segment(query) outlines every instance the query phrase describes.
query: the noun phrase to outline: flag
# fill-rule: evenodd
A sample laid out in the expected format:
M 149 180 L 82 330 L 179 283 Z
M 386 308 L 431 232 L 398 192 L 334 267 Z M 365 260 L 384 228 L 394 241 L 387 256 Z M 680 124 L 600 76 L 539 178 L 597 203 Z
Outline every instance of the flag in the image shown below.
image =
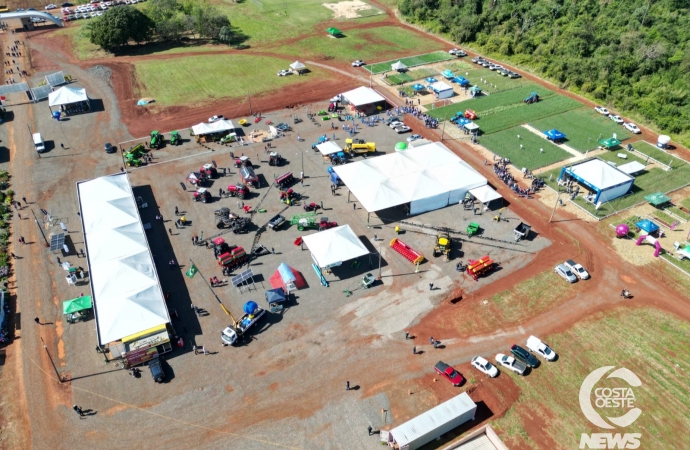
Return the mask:
M 198 271 L 197 267 L 193 264 L 192 264 L 190 268 L 186 273 L 187 276 L 191 278 L 195 277 L 194 276 Z

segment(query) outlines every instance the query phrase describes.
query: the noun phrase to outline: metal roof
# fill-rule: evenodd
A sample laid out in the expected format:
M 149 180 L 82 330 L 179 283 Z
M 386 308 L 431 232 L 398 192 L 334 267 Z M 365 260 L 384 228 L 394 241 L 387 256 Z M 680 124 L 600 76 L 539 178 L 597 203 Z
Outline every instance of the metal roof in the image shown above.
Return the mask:
M 62 84 L 65 84 L 66 82 L 63 72 L 57 72 L 45 76 L 45 79 L 47 83 L 51 86 L 58 86 Z

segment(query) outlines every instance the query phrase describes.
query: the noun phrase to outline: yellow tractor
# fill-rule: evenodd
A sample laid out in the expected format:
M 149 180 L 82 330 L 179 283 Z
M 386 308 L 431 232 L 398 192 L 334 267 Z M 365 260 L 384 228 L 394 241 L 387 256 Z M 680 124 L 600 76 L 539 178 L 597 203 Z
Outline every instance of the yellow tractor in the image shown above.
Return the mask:
M 374 152 L 376 151 L 376 144 L 373 142 L 365 142 L 360 139 L 352 139 L 348 138 L 346 141 L 345 152 L 350 153 L 360 154 Z
M 434 249 L 433 253 L 434 257 L 444 255 L 444 260 L 449 262 L 452 243 L 452 241 L 448 233 L 440 232 L 437 236 L 437 240 Z

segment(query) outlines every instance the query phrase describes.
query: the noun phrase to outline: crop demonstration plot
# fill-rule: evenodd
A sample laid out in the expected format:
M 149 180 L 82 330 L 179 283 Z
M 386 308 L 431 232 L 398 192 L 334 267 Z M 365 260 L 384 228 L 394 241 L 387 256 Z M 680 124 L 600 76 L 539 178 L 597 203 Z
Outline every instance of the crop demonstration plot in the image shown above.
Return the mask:
M 406 65 L 407 67 L 411 67 L 439 62 L 457 58 L 454 56 L 449 54 L 445 51 L 436 51 L 436 52 L 392 60 L 364 66 L 364 68 L 374 74 L 382 73 L 391 70 L 391 65 L 396 62 L 399 61 Z
M 305 77 L 290 76 L 282 77 L 275 76 L 278 71 L 287 67 L 287 63 L 279 58 L 236 55 L 217 55 L 212 58 L 200 55 L 177 59 L 148 60 L 135 63 L 136 76 L 141 86 L 139 96 L 156 98 L 156 106 L 189 105 L 197 105 L 203 102 L 223 98 L 236 98 L 246 96 L 248 91 L 257 94 L 297 83 L 307 83 L 326 76 L 325 70 L 310 66 L 310 73 Z M 265 75 L 254 77 L 246 77 L 248 71 Z
M 518 168 L 525 168 L 532 170 L 547 166 L 571 157 L 570 153 L 565 151 L 548 141 L 521 127 L 516 127 L 510 129 L 484 136 L 480 138 L 481 144 L 496 154 L 503 157 L 509 158 L 512 164 Z M 520 138 L 516 138 L 519 134 Z M 539 151 L 543 148 L 543 152 Z
M 572 148 L 583 153 L 597 148 L 599 139 L 603 139 L 611 137 L 615 133 L 620 141 L 631 137 L 622 126 L 618 125 L 609 119 L 595 112 L 589 108 L 583 107 L 536 121 L 528 123 L 540 131 L 556 129 L 566 134 L 567 138 L 563 142 Z

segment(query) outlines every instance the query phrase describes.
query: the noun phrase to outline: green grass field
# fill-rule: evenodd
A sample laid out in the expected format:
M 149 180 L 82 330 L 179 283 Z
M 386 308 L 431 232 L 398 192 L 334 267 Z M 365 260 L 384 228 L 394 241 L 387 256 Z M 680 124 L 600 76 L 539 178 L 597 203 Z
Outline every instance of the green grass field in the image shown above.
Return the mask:
M 518 168 L 525 168 L 532 170 L 547 166 L 571 157 L 569 153 L 556 146 L 550 142 L 536 135 L 521 127 L 517 127 L 480 137 L 480 143 L 496 154 L 510 159 L 512 164 Z M 517 139 L 517 135 L 520 135 L 520 140 Z M 544 149 L 542 154 L 539 149 Z M 523 146 L 522 150 L 519 145 Z
M 301 83 L 307 85 L 312 81 L 329 75 L 325 70 L 314 67 L 310 68 L 311 72 L 306 76 L 294 76 L 279 77 L 275 74 L 288 66 L 285 60 L 275 58 L 238 55 L 217 55 L 210 59 L 201 55 L 172 60 L 149 60 L 135 63 L 136 76 L 142 87 L 137 96 L 155 98 L 157 106 L 187 105 L 191 106 L 218 99 L 244 97 L 248 91 L 255 95 L 281 88 L 281 87 Z M 246 75 L 252 72 L 253 76 Z
M 437 79 L 442 79 L 436 69 L 424 68 L 422 68 L 411 70 L 405 73 L 398 73 L 391 75 L 387 77 L 388 82 L 392 85 L 397 85 L 424 79 L 430 77 L 434 77 Z
M 443 70 L 450 70 L 460 75 L 464 75 L 464 72 L 475 68 L 471 63 L 466 60 L 460 59 L 454 60 L 456 61 L 449 62 L 443 65 Z
M 542 337 L 560 356 L 556 362 L 544 363 L 523 378 L 503 369 L 501 375 L 511 377 L 520 389 L 520 397 L 505 416 L 492 421 L 491 425 L 504 435 L 500 436 L 506 443 L 523 442 L 525 445 L 508 445 L 512 448 L 538 448 L 537 443 L 552 442 L 556 448 L 578 448 L 582 433 L 609 432 L 591 425 L 581 411 L 579 404 L 579 390 L 586 376 L 597 368 L 605 366 L 625 367 L 635 373 L 642 381 L 642 386 L 633 388 L 635 403 L 643 412 L 639 419 L 620 433 L 641 433 L 640 448 L 690 448 L 690 435 L 684 432 L 690 419 L 690 383 L 686 375 L 690 369 L 690 351 L 686 337 L 690 331 L 690 325 L 670 314 L 651 308 L 637 309 L 620 309 L 607 313 L 599 313 L 561 333 Z M 539 422 L 542 436 L 534 440 L 528 435 L 523 422 L 525 407 L 537 414 L 530 422 Z M 603 379 L 596 387 L 629 387 L 623 382 Z M 613 417 L 622 415 L 625 411 L 610 407 L 603 415 Z
M 408 57 L 396 59 L 364 66 L 364 68 L 374 74 L 382 73 L 387 71 L 391 71 L 391 65 L 396 62 L 400 61 L 407 66 L 411 67 L 454 59 L 456 59 L 456 57 L 447 53 L 446 51 L 441 50 L 435 52 Z M 415 48 L 415 51 L 422 51 L 425 49 L 419 48 Z M 406 29 L 401 31 L 407 34 L 411 34 Z M 437 49 L 441 45 L 434 44 Z
M 599 139 L 611 137 L 615 132 L 620 141 L 630 138 L 630 134 L 621 126 L 606 118 L 587 107 L 580 108 L 529 123 L 539 130 L 544 131 L 556 128 L 567 135 L 567 139 L 564 143 L 574 149 L 583 153 L 597 148 Z
M 646 156 L 658 161 L 662 164 L 673 167 L 684 164 L 683 161 L 664 151 L 644 141 L 638 141 L 631 144 L 636 151 L 635 153 L 639 158 L 647 160 Z
M 581 103 L 564 96 L 554 95 L 536 104 L 528 105 L 521 103 L 510 109 L 506 109 L 498 111 L 493 114 L 485 116 L 483 121 L 478 122 L 483 132 L 487 134 L 503 130 L 519 125 L 527 123 L 580 107 Z
M 580 195 L 573 201 L 596 217 L 603 217 L 632 206 L 636 204 L 644 202 L 644 196 L 658 191 L 665 193 L 681 188 L 690 182 L 690 165 L 674 158 L 673 169 L 669 171 L 656 167 L 640 174 L 636 175 L 631 194 L 602 204 L 597 211 L 594 205 L 586 201 Z M 628 157 L 625 161 L 616 156 L 622 151 L 608 151 L 596 157 L 608 161 L 612 161 L 619 165 L 632 161 L 645 162 L 641 155 L 623 151 Z M 547 180 L 552 175 L 551 180 L 548 184 L 554 189 L 558 189 L 556 181 L 562 168 L 558 168 L 541 174 Z
M 682 219 L 686 221 L 690 221 L 690 214 L 687 213 L 680 209 L 679 207 L 675 206 L 672 206 L 665 208 Z

